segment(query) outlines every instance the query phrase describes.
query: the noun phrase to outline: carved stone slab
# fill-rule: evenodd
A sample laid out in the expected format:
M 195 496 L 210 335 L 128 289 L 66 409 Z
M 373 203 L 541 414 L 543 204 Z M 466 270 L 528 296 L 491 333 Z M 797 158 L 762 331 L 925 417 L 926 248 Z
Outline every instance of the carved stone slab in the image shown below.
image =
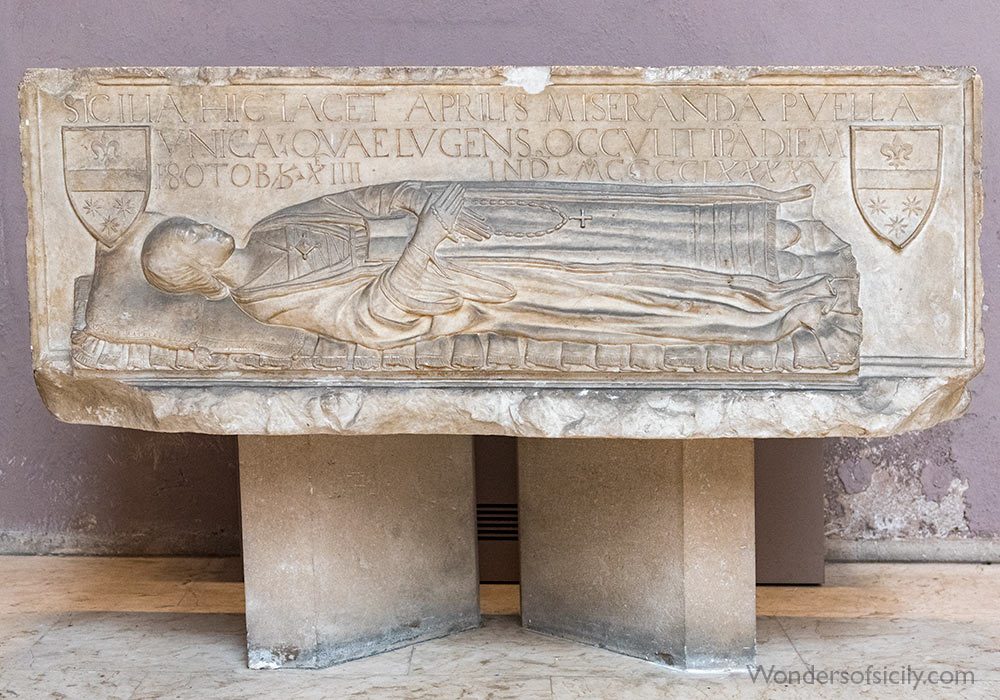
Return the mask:
M 982 368 L 979 262 L 980 82 L 973 69 L 560 68 L 124 68 L 29 71 L 20 91 L 25 182 L 30 209 L 29 253 L 34 368 L 43 399 L 59 419 L 153 429 L 237 433 L 503 433 L 528 436 L 691 437 L 885 434 L 932 425 L 964 411 L 966 382 Z

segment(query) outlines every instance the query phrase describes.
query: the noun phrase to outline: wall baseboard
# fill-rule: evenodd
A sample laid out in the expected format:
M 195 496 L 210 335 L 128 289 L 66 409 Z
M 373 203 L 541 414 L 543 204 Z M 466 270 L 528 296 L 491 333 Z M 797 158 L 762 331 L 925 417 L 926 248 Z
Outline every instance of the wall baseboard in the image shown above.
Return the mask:
M 81 555 L 104 556 L 240 556 L 241 541 L 239 532 L 207 533 L 202 532 L 168 533 L 129 532 L 112 534 L 76 533 L 45 533 L 18 531 L 0 532 L 0 555 Z M 878 561 L 931 562 L 1000 562 L 1000 537 L 972 539 L 954 539 L 916 538 L 888 540 L 846 540 L 827 537 L 825 559 L 829 562 L 874 562 Z
M 826 538 L 826 562 L 873 562 L 877 561 L 928 562 L 1000 562 L 1000 537 L 995 538 L 961 539 L 916 538 L 883 540 L 846 540 L 835 538 Z
M 239 556 L 241 552 L 240 531 L 208 533 L 195 531 L 162 533 L 128 532 L 105 534 L 73 532 L 46 533 L 22 531 L 0 531 L 0 555 L 74 555 L 121 556 Z

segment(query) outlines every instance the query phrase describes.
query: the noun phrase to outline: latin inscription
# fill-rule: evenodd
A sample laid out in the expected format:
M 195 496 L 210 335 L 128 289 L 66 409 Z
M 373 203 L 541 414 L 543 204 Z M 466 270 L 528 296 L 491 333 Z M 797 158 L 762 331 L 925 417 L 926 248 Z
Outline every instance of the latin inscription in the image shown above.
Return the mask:
M 214 93 L 176 88 L 119 89 L 66 95 L 61 102 L 64 126 L 149 125 L 153 152 L 152 190 L 312 190 L 369 183 L 377 164 L 393 160 L 467 163 L 488 180 L 551 180 L 645 184 L 755 184 L 780 187 L 824 183 L 850 155 L 850 124 L 921 125 L 925 120 L 907 89 L 857 90 L 639 87 L 620 90 L 592 87 L 554 87 L 538 95 L 490 85 L 471 91 L 410 87 L 383 90 L 317 87 L 301 90 L 264 87 Z

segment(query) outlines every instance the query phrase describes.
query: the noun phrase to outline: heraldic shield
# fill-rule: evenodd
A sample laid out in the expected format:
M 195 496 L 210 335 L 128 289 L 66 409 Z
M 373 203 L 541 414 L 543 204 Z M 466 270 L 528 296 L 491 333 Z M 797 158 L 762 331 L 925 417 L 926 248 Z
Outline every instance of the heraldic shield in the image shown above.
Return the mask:
M 853 194 L 864 220 L 875 234 L 898 250 L 902 249 L 920 233 L 929 218 L 937 197 L 940 181 L 942 137 L 940 126 L 915 126 L 911 127 L 865 126 L 851 126 L 851 157 Z
M 114 247 L 146 206 L 150 185 L 150 147 L 149 128 L 145 126 L 121 126 L 117 127 L 63 127 L 62 135 L 64 179 L 69 200 L 76 215 L 90 233 L 101 243 L 108 247 Z

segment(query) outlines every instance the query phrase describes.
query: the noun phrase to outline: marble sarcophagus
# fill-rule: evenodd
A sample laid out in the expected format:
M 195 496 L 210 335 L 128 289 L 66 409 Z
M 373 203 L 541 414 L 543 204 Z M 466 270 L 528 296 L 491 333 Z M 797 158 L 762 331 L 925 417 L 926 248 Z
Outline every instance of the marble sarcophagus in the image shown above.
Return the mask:
M 965 404 L 964 384 L 981 366 L 976 241 L 979 204 L 976 77 L 942 70 L 910 87 L 897 71 L 828 74 L 808 71 L 799 83 L 675 80 L 668 71 L 540 72 L 550 83 L 537 94 L 488 70 L 373 72 L 335 71 L 317 79 L 253 69 L 153 72 L 94 70 L 30 73 L 22 89 L 25 177 L 32 211 L 31 256 L 35 373 L 46 404 L 63 419 L 156 429 L 251 433 L 489 432 L 539 436 L 676 437 L 885 434 L 957 415 Z
M 959 417 L 968 404 L 967 384 L 983 367 L 978 241 L 982 203 L 980 80 L 972 68 L 200 68 L 29 70 L 20 89 L 34 372 L 43 401 L 61 420 L 154 430 L 240 435 L 250 666 L 324 666 L 474 626 L 478 620 L 470 434 L 507 434 L 520 441 L 522 620 L 529 627 L 685 668 L 730 668 L 754 655 L 752 437 L 886 436 Z M 570 539 L 584 512 L 600 512 L 602 526 Z

